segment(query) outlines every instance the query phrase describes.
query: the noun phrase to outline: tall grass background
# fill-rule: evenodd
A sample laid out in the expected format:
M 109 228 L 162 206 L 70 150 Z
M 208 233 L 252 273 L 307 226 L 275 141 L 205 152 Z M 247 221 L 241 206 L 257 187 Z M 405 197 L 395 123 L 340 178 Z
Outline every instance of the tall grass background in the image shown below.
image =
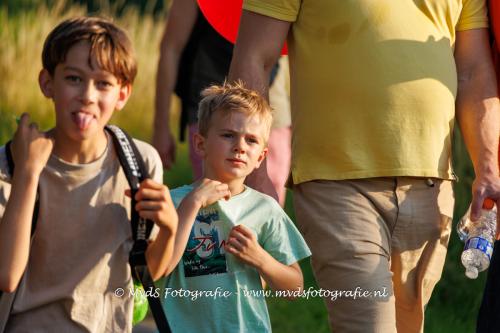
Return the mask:
M 0 6 L 0 100 L 0 146 L 13 136 L 15 129 L 14 117 L 27 111 L 43 130 L 54 126 L 54 115 L 51 102 L 43 97 L 38 87 L 37 79 L 41 64 L 40 56 L 44 39 L 52 28 L 65 18 L 87 14 L 86 9 L 68 1 L 30 1 L 29 9 L 9 8 L 14 2 L 10 1 Z M 141 11 L 133 6 L 120 11 L 120 15 L 116 15 L 116 7 L 108 4 L 99 15 L 109 17 L 128 32 L 136 49 L 139 71 L 130 100 L 124 109 L 113 116 L 112 122 L 124 128 L 135 137 L 149 141 L 151 136 L 155 82 L 159 42 L 165 25 L 164 16 Z M 473 332 L 485 278 L 484 272 L 477 281 L 465 279 L 459 260 L 462 245 L 453 231 L 442 279 L 435 290 L 426 311 L 425 332 L 435 333 L 450 332 Z M 328 325 L 324 306 L 321 299 L 300 300 L 292 302 L 279 299 L 267 299 L 274 332 L 328 332 Z M 473 177 L 471 165 L 458 131 L 454 132 L 454 160 L 455 170 L 460 179 L 455 185 L 456 204 L 454 226 L 458 217 L 464 213 L 470 200 L 470 187 Z M 191 181 L 191 172 L 188 161 L 186 143 L 178 144 L 176 167 L 165 173 L 165 182 L 172 188 Z M 302 263 L 306 286 L 316 286 L 308 261 Z M 177 134 L 178 112 L 178 101 L 174 100 L 172 130 Z M 289 215 L 294 216 L 289 193 L 286 208 Z

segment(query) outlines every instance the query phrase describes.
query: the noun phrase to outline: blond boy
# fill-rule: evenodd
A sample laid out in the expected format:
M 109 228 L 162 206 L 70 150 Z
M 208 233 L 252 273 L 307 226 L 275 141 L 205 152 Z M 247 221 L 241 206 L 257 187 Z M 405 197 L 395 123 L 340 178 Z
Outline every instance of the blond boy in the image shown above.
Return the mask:
M 263 162 L 267 152 L 266 146 L 272 119 L 271 111 L 266 101 L 254 91 L 246 89 L 239 83 L 232 85 L 227 83 L 222 86 L 212 86 L 203 91 L 204 97 L 199 106 L 199 133 L 195 137 L 195 148 L 203 160 L 203 179 L 197 183 L 181 187 L 171 192 L 174 203 L 178 207 L 179 229 L 176 237 L 173 258 L 167 270 L 170 275 L 166 278 L 163 299 L 174 332 L 271 332 L 269 317 L 262 289 L 261 278 L 274 290 L 289 292 L 289 298 L 303 288 L 302 273 L 297 261 L 310 255 L 309 249 L 291 221 L 275 200 L 244 185 L 245 178 Z

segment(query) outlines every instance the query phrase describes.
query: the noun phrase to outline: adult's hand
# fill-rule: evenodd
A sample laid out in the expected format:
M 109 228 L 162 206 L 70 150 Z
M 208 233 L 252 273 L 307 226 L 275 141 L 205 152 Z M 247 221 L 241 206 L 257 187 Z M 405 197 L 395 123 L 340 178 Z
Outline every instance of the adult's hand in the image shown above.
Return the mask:
M 164 130 L 154 129 L 152 141 L 153 146 L 155 147 L 159 154 L 164 168 L 170 170 L 175 162 L 176 148 L 176 143 L 175 139 L 170 130 Z
M 485 176 L 480 176 L 475 179 L 472 186 L 472 190 L 471 217 L 471 221 L 476 221 L 479 217 L 482 206 L 484 201 L 488 198 L 492 200 L 496 203 L 497 209 L 497 218 L 496 239 L 500 239 L 500 212 L 498 208 L 500 207 L 500 179 L 498 175 L 492 175 Z

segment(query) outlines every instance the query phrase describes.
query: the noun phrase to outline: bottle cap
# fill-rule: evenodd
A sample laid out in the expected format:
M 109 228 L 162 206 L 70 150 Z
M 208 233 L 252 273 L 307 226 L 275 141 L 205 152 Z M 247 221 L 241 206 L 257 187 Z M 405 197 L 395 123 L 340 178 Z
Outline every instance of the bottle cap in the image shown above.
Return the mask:
M 486 198 L 483 203 L 482 208 L 487 210 L 491 210 L 495 206 L 495 202 L 492 199 Z
M 465 275 L 470 279 L 476 279 L 478 276 L 478 268 L 474 266 L 469 266 L 465 268 L 467 269 L 466 270 Z

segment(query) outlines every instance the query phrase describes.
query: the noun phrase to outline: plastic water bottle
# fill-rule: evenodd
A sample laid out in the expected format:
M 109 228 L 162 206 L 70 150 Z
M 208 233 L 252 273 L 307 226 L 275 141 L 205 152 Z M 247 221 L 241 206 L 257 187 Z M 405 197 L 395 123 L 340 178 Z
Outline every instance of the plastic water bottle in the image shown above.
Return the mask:
M 479 219 L 475 222 L 470 221 L 470 208 L 461 220 L 457 226 L 457 231 L 460 238 L 465 244 L 461 257 L 462 263 L 466 270 L 465 275 L 472 280 L 478 277 L 478 273 L 487 269 L 489 265 L 493 249 L 493 243 L 495 238 L 497 210 L 493 201 L 489 199 L 486 199 L 481 210 Z

